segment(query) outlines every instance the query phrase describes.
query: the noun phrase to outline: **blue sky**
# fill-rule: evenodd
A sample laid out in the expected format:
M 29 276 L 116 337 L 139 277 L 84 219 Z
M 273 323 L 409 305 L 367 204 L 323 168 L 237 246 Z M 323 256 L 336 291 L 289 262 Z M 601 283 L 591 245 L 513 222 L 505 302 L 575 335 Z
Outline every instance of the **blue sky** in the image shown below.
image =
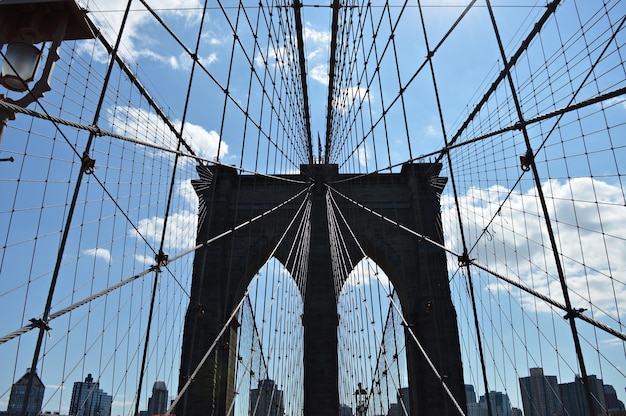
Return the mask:
M 361 114 L 336 101 L 334 110 L 346 120 L 357 119 L 341 158 L 342 172 L 372 172 L 440 149 L 456 132 L 501 70 L 502 63 L 484 2 L 479 0 L 432 58 L 442 119 L 429 66 L 417 71 L 427 55 L 418 7 L 373 7 L 373 26 L 384 15 L 374 51 L 369 20 L 363 44 L 370 56 L 357 55 L 354 76 L 337 87 L 345 100 L 362 104 Z M 226 6 L 226 15 L 211 1 L 199 43 L 198 58 L 209 74 L 197 69 L 186 114 L 185 103 L 192 62 L 187 54 L 138 2 L 133 2 L 120 52 L 146 89 L 199 156 L 262 173 L 293 173 L 302 162 L 290 145 L 280 156 L 266 140 L 285 140 L 279 117 L 269 115 L 268 99 L 255 79 L 249 89 L 251 65 L 259 77 L 277 74 L 297 59 L 284 44 L 270 44 L 266 29 L 260 28 L 258 48 L 242 15 L 233 62 L 229 65 L 237 7 Z M 623 143 L 626 106 L 622 96 L 530 126 L 529 130 L 545 192 L 574 306 L 587 308 L 594 318 L 623 332 L 626 285 L 623 279 L 625 243 L 623 165 L 626 156 Z M 97 163 L 96 176 L 85 179 L 53 305 L 53 312 L 150 267 L 161 236 L 174 157 L 158 150 L 106 138 L 97 140 L 92 150 Z M 19 159 L 13 164 L 0 163 L 1 187 L 6 197 L 0 199 L 0 230 L 7 230 L 0 265 L 0 302 L 8 317 L 0 322 L 0 336 L 27 324 L 30 318 L 41 314 L 78 166 L 72 147 L 82 151 L 88 135 L 63 126 L 57 132 L 49 122 L 20 115 L 10 125 L 0 150 Z M 471 255 L 483 265 L 563 301 L 534 184 L 528 173 L 520 179 L 519 156 L 526 151 L 520 132 L 509 132 L 451 152 L 452 170 L 445 164 L 442 176 L 456 175 L 460 215 L 470 246 L 478 242 Z M 152 283 L 151 274 L 54 322 L 43 365 L 48 410 L 67 411 L 71 384 L 90 372 L 99 375 L 104 390 L 114 395 L 114 414 L 130 414 L 136 376 L 119 376 L 120 368 L 138 369 Z M 584 78 L 595 59 L 599 57 L 626 5 L 611 1 L 606 8 L 584 1 L 565 1 L 512 71 L 526 119 L 624 86 L 623 31 L 618 36 L 589 79 Z M 478 271 L 474 276 L 490 353 L 488 371 L 493 390 L 505 390 L 519 406 L 516 380 L 532 366 L 541 366 L 565 383 L 578 371 L 563 313 Z M 53 81 L 53 91 L 34 109 L 90 125 L 108 59 L 104 49 L 93 41 L 64 44 Z M 160 276 L 156 324 L 164 334 L 152 338 L 142 409 L 154 379 L 165 379 L 171 394 L 177 384 L 180 341 L 192 260 L 188 255 Z M 175 135 L 115 67 L 98 126 L 121 135 L 174 149 Z M 328 7 L 306 7 L 302 10 L 314 151 L 317 155 L 317 135 L 325 135 L 331 11 Z M 197 201 L 189 181 L 197 177 L 192 159 L 182 158 L 178 166 L 164 251 L 174 255 L 193 247 Z M 588 371 L 613 384 L 624 402 L 624 343 L 580 323 L 589 355 Z M 492 1 L 507 57 L 512 55 L 544 10 L 545 2 Z M 190 50 L 194 48 L 201 19 L 199 0 L 161 0 L 148 2 Z M 502 83 L 458 140 L 465 140 L 514 124 L 518 120 L 508 87 Z M 11 381 L 21 376 L 32 360 L 33 333 L 0 345 L 0 355 L 7 357 L 0 378 L 0 408 L 6 405 Z M 466 1 L 423 2 L 426 33 L 432 50 L 460 14 Z M 110 42 L 115 42 L 126 0 L 89 0 L 82 3 Z M 455 200 L 450 181 L 441 199 L 448 248 L 459 254 L 462 250 Z M 461 324 L 473 323 L 463 278 L 456 272 L 457 260 L 450 256 L 451 285 Z M 473 343 L 473 330 L 465 328 L 462 334 L 466 380 L 483 393 Z M 246 2 L 252 22 L 258 12 L 257 2 Z M 402 12 L 391 44 L 389 25 Z M 241 114 L 246 107 L 263 134 Z M 407 88 L 402 104 L 398 98 L 399 84 Z M 222 88 L 227 82 L 230 98 L 226 100 Z M 96 179 L 115 197 L 110 199 Z

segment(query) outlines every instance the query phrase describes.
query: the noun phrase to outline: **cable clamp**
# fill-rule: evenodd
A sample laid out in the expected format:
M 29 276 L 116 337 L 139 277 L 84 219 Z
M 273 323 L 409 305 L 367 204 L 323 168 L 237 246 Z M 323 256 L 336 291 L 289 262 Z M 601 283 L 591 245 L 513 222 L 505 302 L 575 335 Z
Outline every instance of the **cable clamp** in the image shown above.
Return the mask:
M 567 312 L 563 317 L 566 320 L 573 319 L 571 318 L 576 318 L 581 316 L 583 312 L 587 310 L 586 308 L 580 308 L 576 309 L 573 309 Z
M 103 130 L 97 125 L 93 125 L 89 126 L 91 127 L 93 134 L 97 137 L 101 137 L 105 135 Z
M 467 252 L 466 252 L 459 256 L 458 257 L 458 265 L 461 267 L 466 267 L 470 265 L 472 261 L 472 260 Z
M 82 170 L 84 174 L 90 175 L 94 173 L 95 169 L 95 159 L 90 158 L 90 157 L 87 151 L 85 151 L 81 159 L 82 166 L 81 167 Z
M 159 252 L 155 257 L 155 262 L 156 262 L 158 266 L 163 266 L 163 267 L 167 266 L 168 262 L 168 258 L 169 256 L 161 251 L 159 251 Z
M 534 156 L 532 150 L 528 149 L 525 155 L 520 156 L 520 165 L 521 169 L 525 172 L 529 171 L 534 160 Z
M 31 323 L 33 328 L 37 328 L 44 329 L 48 333 L 51 329 L 47 322 L 42 319 L 32 318 L 29 320 Z

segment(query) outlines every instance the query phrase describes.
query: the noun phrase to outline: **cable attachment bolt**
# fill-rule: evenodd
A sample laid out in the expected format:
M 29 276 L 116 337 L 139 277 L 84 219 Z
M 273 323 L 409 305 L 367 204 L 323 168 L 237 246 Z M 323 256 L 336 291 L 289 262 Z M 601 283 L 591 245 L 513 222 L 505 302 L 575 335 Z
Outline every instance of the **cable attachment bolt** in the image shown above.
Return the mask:
M 94 173 L 95 169 L 95 159 L 90 158 L 89 154 L 85 151 L 81 159 L 82 164 L 81 168 L 84 174 L 90 175 Z
M 529 171 L 534 160 L 534 156 L 532 150 L 528 149 L 525 155 L 521 156 L 520 157 L 520 164 L 521 170 L 525 172 Z
M 202 304 L 198 302 L 196 302 L 196 312 L 199 317 L 204 316 L 205 312 L 205 310 Z

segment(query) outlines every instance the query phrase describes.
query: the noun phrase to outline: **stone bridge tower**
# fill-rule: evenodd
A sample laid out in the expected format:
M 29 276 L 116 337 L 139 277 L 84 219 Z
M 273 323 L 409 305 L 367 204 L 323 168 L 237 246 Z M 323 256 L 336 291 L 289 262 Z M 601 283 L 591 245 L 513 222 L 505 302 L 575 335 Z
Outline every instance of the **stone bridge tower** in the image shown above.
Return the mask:
M 326 184 L 379 213 L 439 242 L 443 241 L 439 197 L 447 179 L 438 176 L 441 164 L 405 164 L 400 173 L 362 176 L 339 174 L 337 165 L 301 165 L 301 175 L 281 175 L 293 182 L 253 175 L 240 174 L 235 170 L 221 166 L 199 167 L 200 180 L 193 182 L 200 199 L 200 223 L 197 241 L 203 242 L 278 205 L 292 197 L 311 184 L 311 241 L 303 320 L 304 330 L 304 412 L 306 416 L 337 415 L 339 410 L 337 335 L 338 319 L 332 272 L 325 199 Z M 396 288 L 406 320 L 459 403 L 466 404 L 456 317 L 449 290 L 445 253 L 440 249 L 341 198 L 336 199 L 363 249 L 384 271 Z M 179 385 L 184 384 L 224 325 L 252 278 L 265 263 L 304 198 L 304 195 L 268 215 L 196 251 L 190 303 L 185 321 Z M 216 348 L 175 409 L 177 416 L 224 415 L 234 399 L 235 353 L 233 348 Z M 459 414 L 415 344 L 405 333 L 411 416 Z M 225 332 L 219 343 L 237 344 L 237 329 L 233 326 Z M 274 255 L 291 271 L 286 251 L 290 244 L 286 243 Z M 347 248 L 355 265 L 363 257 L 355 243 Z

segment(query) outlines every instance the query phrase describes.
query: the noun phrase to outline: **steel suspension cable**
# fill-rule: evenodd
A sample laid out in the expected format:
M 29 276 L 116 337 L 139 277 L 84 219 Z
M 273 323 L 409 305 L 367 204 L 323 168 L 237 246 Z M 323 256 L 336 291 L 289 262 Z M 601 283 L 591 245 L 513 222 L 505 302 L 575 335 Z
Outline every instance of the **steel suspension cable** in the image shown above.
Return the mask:
M 459 265 L 464 266 L 466 262 L 515 287 L 545 302 L 566 312 L 568 312 L 567 306 L 527 286 L 513 280 L 477 262 L 475 259 L 469 258 L 446 247 L 427 236 L 409 228 L 397 221 L 383 215 L 364 205 L 331 187 L 330 185 L 325 185 L 339 196 L 378 218 L 393 225 L 397 228 L 405 231 L 434 246 L 459 259 Z M 594 319 L 582 314 L 577 310 L 573 310 L 574 317 L 582 320 L 622 340 L 626 341 L 626 334 L 618 331 Z
M 349 254 L 344 235 L 341 231 L 338 219 L 334 211 L 336 211 L 341 219 L 341 223 L 350 231 L 350 235 L 355 236 L 351 228 L 329 189 L 326 194 L 328 219 L 331 238 L 331 247 L 334 248 L 334 259 L 345 259 L 345 261 L 340 261 L 337 270 L 338 274 L 335 275 L 337 295 L 337 299 L 342 286 L 347 284 L 347 279 L 351 271 L 354 270 L 356 265 Z M 376 362 L 369 361 L 369 365 L 374 365 L 376 368 L 381 355 L 383 358 L 386 371 L 392 368 L 387 356 L 384 352 L 385 331 L 381 334 L 378 333 L 378 328 L 373 325 L 373 330 L 376 343 L 379 348 Z M 374 323 L 375 317 L 367 301 L 367 295 L 364 293 L 362 285 L 357 285 L 361 303 L 363 304 L 366 312 L 366 318 L 365 322 Z M 376 370 L 371 371 L 372 379 L 370 385 L 370 394 L 374 393 L 376 382 Z M 391 379 L 397 392 L 401 386 L 395 384 L 395 380 Z M 389 315 L 392 310 L 389 304 L 387 315 Z M 365 325 L 361 322 L 359 327 L 363 328 Z M 379 298 L 377 303 L 381 304 Z
M 384 287 L 387 296 L 389 297 L 391 303 L 401 318 L 407 332 L 408 332 L 436 377 L 438 378 L 444 390 L 458 411 L 460 415 L 465 415 L 465 412 L 464 412 L 452 393 L 447 386 L 444 376 L 440 374 L 430 359 L 427 353 L 416 336 L 413 330 L 406 320 L 400 308 L 394 302 L 390 292 Z M 362 256 L 367 257 L 367 255 L 352 229 L 345 223 L 346 227 Z M 327 185 L 330 191 L 334 191 L 334 190 Z M 338 195 L 343 196 L 336 191 L 335 191 Z
M 554 263 L 556 267 L 559 278 L 567 312 L 566 316 L 569 322 L 585 391 L 590 414 L 594 413 L 594 406 L 584 359 L 577 330 L 575 317 L 576 313 L 572 308 L 569 292 L 565 278 L 565 273 L 561 261 L 555 235 L 549 213 L 544 193 L 541 184 L 541 179 L 533 157 L 530 161 L 530 167 L 533 173 L 533 177 L 542 209 L 543 215 L 554 257 Z M 501 40 L 499 31 L 491 5 L 490 0 L 486 0 L 487 7 L 497 41 L 501 57 L 507 68 L 505 74 L 516 109 L 518 120 L 523 122 L 524 116 L 517 94 L 515 85 L 512 77 L 510 71 L 511 66 L 507 65 L 507 58 Z M 528 154 L 534 154 L 527 129 L 523 126 L 522 131 Z
M 485 396 L 488 414 L 493 414 L 491 399 L 488 393 L 490 389 L 487 375 L 485 358 L 480 324 L 479 323 L 478 313 L 472 276 L 468 261 L 464 261 L 466 269 L 466 274 L 469 290 L 475 329 L 476 333 L 479 356 L 483 378 L 483 386 L 486 392 Z M 423 11 L 420 0 L 418 0 L 418 7 L 425 45 L 429 58 L 427 59 L 433 86 L 440 125 L 443 137 L 444 143 L 447 147 L 448 141 L 446 127 L 443 115 L 442 106 L 428 36 Z M 457 218 L 463 253 L 461 258 L 468 259 L 469 257 L 467 246 L 467 241 L 460 206 L 454 169 L 450 153 L 446 153 L 446 158 L 448 166 Z
M 249 295 L 250 290 L 248 287 L 242 297 L 242 298 L 234 308 L 213 342 L 209 347 L 200 361 L 189 377 L 185 384 L 179 389 L 179 393 L 169 406 L 166 413 L 166 416 L 171 414 L 180 400 L 191 384 L 202 367 L 213 351 L 217 343 L 228 328 L 233 320 L 237 315 L 241 306 Z M 290 221 L 273 249 L 267 258 L 273 257 L 276 251 L 293 225 L 296 219 L 307 204 L 309 199 L 305 198 Z M 254 287 L 254 284 L 258 281 L 259 275 L 256 275 L 253 279 L 249 287 Z M 235 231 L 233 228 L 229 233 Z

